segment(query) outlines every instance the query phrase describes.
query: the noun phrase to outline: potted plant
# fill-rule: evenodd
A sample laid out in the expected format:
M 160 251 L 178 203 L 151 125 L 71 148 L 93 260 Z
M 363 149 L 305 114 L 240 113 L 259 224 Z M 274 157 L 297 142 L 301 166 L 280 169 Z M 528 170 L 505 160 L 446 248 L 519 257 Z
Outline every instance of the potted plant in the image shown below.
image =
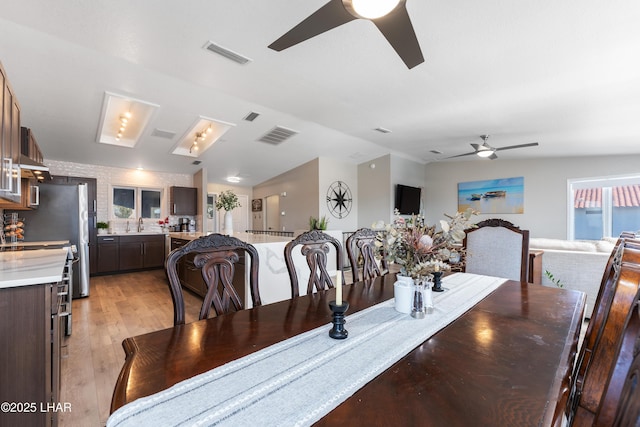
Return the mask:
M 327 229 L 328 221 L 325 215 L 321 218 L 311 217 L 310 216 L 309 223 L 310 230 L 325 230 Z
M 216 201 L 216 209 L 218 210 L 225 209 L 224 224 L 224 230 L 226 234 L 231 235 L 233 232 L 233 221 L 231 211 L 236 208 L 241 206 L 238 199 L 237 195 L 231 190 L 221 191 Z
M 98 230 L 98 234 L 103 234 L 107 233 L 109 226 L 107 222 L 101 222 L 103 221 L 95 223 Z

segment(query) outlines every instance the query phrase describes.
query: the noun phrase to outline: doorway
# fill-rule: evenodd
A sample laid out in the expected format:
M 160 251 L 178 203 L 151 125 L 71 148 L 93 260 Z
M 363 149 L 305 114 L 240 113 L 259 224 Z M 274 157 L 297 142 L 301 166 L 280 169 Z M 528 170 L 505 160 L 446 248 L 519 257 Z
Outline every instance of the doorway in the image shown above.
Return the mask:
M 280 216 L 279 195 L 272 195 L 266 197 L 265 202 L 265 222 L 266 230 L 275 231 L 280 231 Z

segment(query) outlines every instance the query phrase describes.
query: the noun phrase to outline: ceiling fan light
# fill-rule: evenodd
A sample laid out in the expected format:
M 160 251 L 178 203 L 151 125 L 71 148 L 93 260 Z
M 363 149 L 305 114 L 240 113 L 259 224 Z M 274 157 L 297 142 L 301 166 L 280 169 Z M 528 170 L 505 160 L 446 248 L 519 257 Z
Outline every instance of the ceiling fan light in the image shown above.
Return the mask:
M 400 2 L 400 0 L 342 0 L 348 10 L 350 8 L 358 15 L 363 18 L 370 19 L 378 19 L 388 14 L 396 8 Z
M 482 146 L 476 154 L 480 157 L 485 158 L 492 156 L 494 154 L 494 150 L 492 149 L 482 148 Z

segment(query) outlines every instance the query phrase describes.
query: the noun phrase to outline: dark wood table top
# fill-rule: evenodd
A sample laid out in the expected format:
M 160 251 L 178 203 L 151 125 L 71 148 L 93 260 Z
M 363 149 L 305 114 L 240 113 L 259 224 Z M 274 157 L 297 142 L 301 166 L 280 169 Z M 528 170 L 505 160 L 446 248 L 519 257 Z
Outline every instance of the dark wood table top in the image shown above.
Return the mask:
M 512 281 L 508 281 L 474 307 L 373 380 L 319 421 L 318 425 L 425 425 L 442 426 L 497 425 L 520 426 L 551 425 L 557 421 L 566 396 L 584 310 L 584 293 Z M 334 289 L 319 293 L 250 309 L 126 339 L 123 344 L 127 358 L 114 390 L 111 412 L 136 399 L 153 394 L 184 380 L 298 334 L 331 322 L 328 302 L 335 297 Z M 349 314 L 392 298 L 395 275 L 390 275 L 344 287 L 344 297 L 350 303 Z

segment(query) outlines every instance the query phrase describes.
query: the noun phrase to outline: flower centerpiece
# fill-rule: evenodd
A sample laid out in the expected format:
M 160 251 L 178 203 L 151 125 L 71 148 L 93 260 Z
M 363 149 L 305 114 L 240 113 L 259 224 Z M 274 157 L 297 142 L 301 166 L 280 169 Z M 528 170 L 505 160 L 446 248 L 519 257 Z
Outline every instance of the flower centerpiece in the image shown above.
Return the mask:
M 231 190 L 227 190 L 221 192 L 218 196 L 216 202 L 216 209 L 218 210 L 225 209 L 224 224 L 224 232 L 228 235 L 233 235 L 233 218 L 231 212 L 234 208 L 241 207 L 237 195 Z
M 462 251 L 461 244 L 465 236 L 465 229 L 475 227 L 470 218 L 477 213 L 470 208 L 463 212 L 458 212 L 454 216 L 446 215 L 447 219 L 439 222 L 440 227 L 426 225 L 422 215 L 414 215 L 406 221 L 396 209 L 393 224 L 374 224 L 374 228 L 379 230 L 377 235 L 376 244 L 389 262 L 400 265 L 400 274 L 416 278 L 440 271 L 446 271 L 451 269 L 449 261 Z
M 165 232 L 165 229 L 169 227 L 169 217 L 167 217 L 163 220 L 159 220 L 158 223 L 160 226 L 163 233 Z
M 216 201 L 216 210 L 224 209 L 227 213 L 228 212 L 238 207 L 241 207 L 237 195 L 231 190 L 227 190 L 221 192 Z

